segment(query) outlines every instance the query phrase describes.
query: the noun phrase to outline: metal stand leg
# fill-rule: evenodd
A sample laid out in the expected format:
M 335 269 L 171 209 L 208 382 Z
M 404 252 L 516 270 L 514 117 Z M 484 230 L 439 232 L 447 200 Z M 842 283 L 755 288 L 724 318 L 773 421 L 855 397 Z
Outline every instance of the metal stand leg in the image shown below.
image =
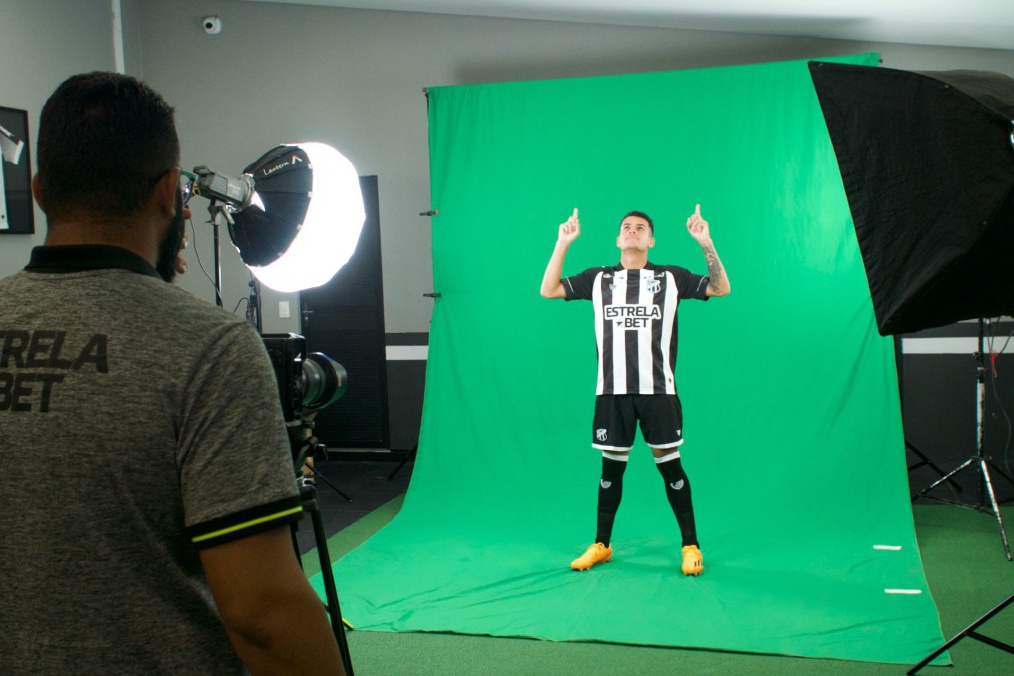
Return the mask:
M 1014 484 L 1014 480 L 1006 474 L 996 468 L 984 452 L 985 442 L 984 424 L 985 416 L 985 388 L 986 372 L 984 360 L 984 320 L 980 318 L 978 328 L 978 350 L 974 355 L 977 362 L 977 426 L 976 453 L 956 468 L 943 476 L 916 496 L 965 507 L 969 505 L 932 496 L 929 492 L 969 467 L 978 469 L 980 481 L 980 491 L 978 503 L 973 508 L 992 514 L 998 523 L 1007 560 L 1014 561 L 1004 527 L 998 502 L 996 498 L 990 473 L 990 465 L 1003 478 Z M 988 506 L 984 500 L 988 496 Z
M 912 676 L 943 653 L 967 636 L 1007 652 L 1014 654 L 1014 646 L 999 641 L 990 637 L 979 634 L 975 630 L 998 613 L 1004 608 L 1014 602 L 1014 593 L 978 619 L 961 632 L 951 639 L 912 668 L 905 674 Z
M 940 477 L 945 476 L 945 471 L 935 464 L 913 444 L 906 440 L 905 445 L 906 449 L 918 457 L 919 461 L 907 467 L 908 473 L 924 466 L 928 466 Z M 952 488 L 958 493 L 963 491 L 962 486 L 952 479 L 947 480 Z M 914 499 L 919 496 L 913 496 Z
M 317 501 L 316 488 L 312 481 L 300 480 L 300 497 L 304 511 L 310 513 L 324 586 L 327 610 L 331 620 L 331 625 L 345 670 L 348 676 L 354 676 L 345 630 L 345 623 L 342 617 L 327 544 L 323 522 Z M 293 541 L 298 554 L 298 546 L 295 535 L 296 524 L 293 524 Z
M 315 479 L 318 478 L 322 480 L 347 502 L 351 503 L 353 499 L 340 489 L 324 475 L 316 470 L 313 466 L 308 464 L 307 467 L 313 474 Z
M 418 447 L 418 442 L 413 448 L 407 451 L 405 457 L 391 473 L 388 477 L 388 481 L 391 481 L 408 462 L 416 460 L 415 459 Z

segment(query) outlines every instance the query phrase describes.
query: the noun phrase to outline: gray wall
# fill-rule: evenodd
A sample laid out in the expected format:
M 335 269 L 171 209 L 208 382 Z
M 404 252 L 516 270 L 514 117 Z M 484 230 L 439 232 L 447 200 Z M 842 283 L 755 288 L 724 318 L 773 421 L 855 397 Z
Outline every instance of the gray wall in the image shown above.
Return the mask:
M 3 75 L 0 79 L 0 105 L 28 111 L 32 168 L 35 167 L 35 136 L 41 107 L 56 85 L 68 76 L 82 70 L 113 69 L 114 59 L 109 0 L 81 0 L 72 3 L 67 0 L 0 0 L 0 63 L 4 64 Z M 24 266 L 32 247 L 42 243 L 45 231 L 44 215 L 36 207 L 35 216 L 36 235 L 0 235 L 0 277 L 7 276 Z
M 490 19 L 219 0 L 123 0 L 125 70 L 146 79 L 177 107 L 185 168 L 204 163 L 220 171 L 236 173 L 268 148 L 285 141 L 316 140 L 332 143 L 352 160 L 361 174 L 379 176 L 387 333 L 427 334 L 432 303 L 421 295 L 432 290 L 429 220 L 417 214 L 429 208 L 427 133 L 424 87 L 709 67 L 878 51 L 887 67 L 911 70 L 976 69 L 1014 75 L 1014 51 L 979 50 L 553 22 Z M 114 68 L 110 0 L 0 0 L 0 59 L 5 65 L 0 105 L 28 109 L 32 131 L 45 98 L 63 78 L 78 71 Z M 212 284 L 200 273 L 195 254 L 212 268 L 211 227 L 198 224 L 197 243 L 187 253 L 190 269 L 180 284 L 212 302 Z M 37 210 L 37 236 L 0 236 L 0 277 L 23 266 L 31 246 L 41 243 L 45 220 Z M 225 304 L 231 309 L 246 296 L 249 277 L 223 231 Z M 278 318 L 278 300 L 288 300 L 295 310 L 296 297 L 265 291 L 265 331 L 299 331 L 298 322 Z M 219 14 L 225 26 L 221 35 L 207 36 L 199 25 L 202 15 Z
M 126 71 L 142 76 L 177 106 L 184 166 L 206 164 L 220 171 L 236 173 L 265 150 L 281 142 L 315 139 L 333 144 L 351 159 L 361 174 L 379 175 L 387 331 L 391 333 L 428 332 L 431 304 L 421 296 L 432 288 L 429 221 L 417 214 L 429 207 L 427 136 L 424 87 L 485 82 L 566 77 L 708 67 L 879 50 L 886 66 L 913 70 L 980 69 L 1014 74 L 1014 51 L 971 50 L 707 32 L 460 17 L 219 0 L 123 0 Z M 44 98 L 67 75 L 89 69 L 110 69 L 114 66 L 109 0 L 0 0 L 0 55 L 6 67 L 0 105 L 28 109 L 33 130 Z M 230 308 L 246 296 L 248 275 L 224 235 L 225 302 Z M 18 269 L 41 236 L 0 238 L 0 276 Z M 214 295 L 191 250 L 187 255 L 191 268 L 180 284 L 211 302 Z M 297 323 L 278 320 L 278 300 L 294 297 L 266 292 L 264 330 L 299 330 Z M 197 251 L 210 270 L 213 255 L 210 226 L 199 225 Z M 225 27 L 219 36 L 206 35 L 199 24 L 202 15 L 219 14 Z M 38 213 L 38 231 L 45 231 L 42 215 Z
M 429 207 L 427 135 L 424 86 L 567 77 L 704 67 L 880 50 L 887 65 L 907 69 L 971 68 L 1014 72 L 1014 52 L 989 52 L 582 24 L 488 19 L 228 1 L 159 0 L 143 3 L 144 76 L 179 107 L 185 164 L 205 163 L 222 170 L 237 170 L 275 143 L 309 138 L 329 142 L 348 156 L 361 173 L 379 176 L 387 332 L 427 332 L 432 303 L 421 296 L 432 289 L 429 220 L 417 215 Z M 233 306 L 246 291 L 246 276 L 233 255 L 225 285 L 228 305 Z M 265 293 L 265 326 L 277 330 L 299 330 L 295 325 L 277 325 L 277 298 Z M 218 13 L 225 25 L 221 35 L 208 37 L 198 25 L 202 14 Z M 207 283 L 192 274 L 185 284 L 211 298 Z

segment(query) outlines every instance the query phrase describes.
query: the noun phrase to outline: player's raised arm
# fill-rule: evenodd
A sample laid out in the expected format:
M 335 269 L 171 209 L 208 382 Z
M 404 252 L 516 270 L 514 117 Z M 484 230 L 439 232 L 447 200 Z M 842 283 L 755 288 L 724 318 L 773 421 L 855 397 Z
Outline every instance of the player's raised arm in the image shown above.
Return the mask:
M 568 220 L 560 224 L 558 232 L 558 238 L 543 278 L 541 288 L 541 295 L 546 298 L 555 299 L 561 299 L 567 296 L 561 280 L 564 260 L 570 245 L 580 235 L 580 224 L 576 207 Z
M 697 204 L 694 213 L 687 220 L 687 228 L 689 233 L 701 247 L 705 257 L 710 282 L 706 292 L 708 296 L 725 296 L 730 292 L 731 288 L 725 269 L 716 251 L 710 235 L 709 223 L 701 217 L 700 204 Z

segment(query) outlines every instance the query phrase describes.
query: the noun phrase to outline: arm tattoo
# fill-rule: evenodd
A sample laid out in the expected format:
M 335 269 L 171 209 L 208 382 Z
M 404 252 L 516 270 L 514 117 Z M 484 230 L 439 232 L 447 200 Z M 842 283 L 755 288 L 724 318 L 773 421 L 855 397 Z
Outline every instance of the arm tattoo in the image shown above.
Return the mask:
M 709 286 L 713 292 L 718 293 L 723 285 L 724 269 L 713 246 L 708 246 L 703 248 L 703 252 L 705 256 L 708 273 L 710 279 Z

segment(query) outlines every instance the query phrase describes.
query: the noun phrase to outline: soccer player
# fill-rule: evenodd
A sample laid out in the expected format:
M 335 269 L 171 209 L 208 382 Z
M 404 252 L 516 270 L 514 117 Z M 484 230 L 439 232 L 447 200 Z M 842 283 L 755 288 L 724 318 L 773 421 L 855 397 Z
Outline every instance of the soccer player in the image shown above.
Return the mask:
M 649 263 L 648 252 L 655 244 L 653 222 L 647 214 L 633 210 L 622 218 L 616 242 L 621 254 L 619 264 L 611 267 L 598 267 L 561 279 L 565 255 L 581 232 L 577 209 L 559 228 L 558 239 L 542 280 L 541 295 L 546 298 L 592 300 L 598 353 L 598 373 L 592 447 L 602 451 L 602 474 L 599 484 L 596 540 L 570 567 L 581 571 L 612 559 L 611 532 L 622 494 L 622 481 L 638 423 L 665 483 L 665 490 L 682 535 L 682 570 L 685 575 L 700 575 L 704 566 L 697 536 L 689 481 L 681 464 L 679 447 L 683 443 L 681 407 L 674 378 L 677 349 L 677 308 L 684 298 L 702 300 L 730 293 L 729 280 L 712 241 L 708 222 L 702 218 L 699 203 L 687 221 L 688 232 L 702 248 L 709 275 L 699 276 L 682 267 Z

